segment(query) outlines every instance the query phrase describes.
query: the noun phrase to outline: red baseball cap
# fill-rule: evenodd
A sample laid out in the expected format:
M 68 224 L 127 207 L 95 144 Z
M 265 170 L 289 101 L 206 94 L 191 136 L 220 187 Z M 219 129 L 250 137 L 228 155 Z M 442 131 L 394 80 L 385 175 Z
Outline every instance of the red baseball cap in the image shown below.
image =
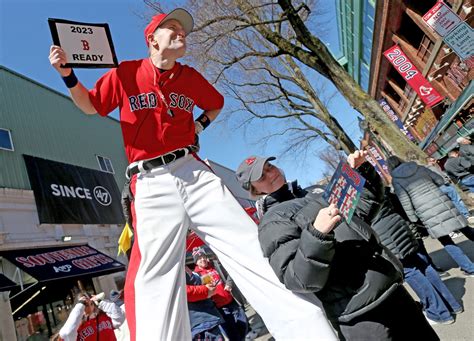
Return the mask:
M 164 13 L 153 16 L 150 22 L 146 27 L 144 31 L 145 39 L 148 47 L 148 41 L 147 39 L 148 35 L 154 33 L 157 28 L 166 21 L 173 19 L 177 20 L 183 27 L 187 35 L 191 32 L 193 28 L 194 22 L 193 18 L 189 12 L 182 8 L 178 8 L 167 14 Z

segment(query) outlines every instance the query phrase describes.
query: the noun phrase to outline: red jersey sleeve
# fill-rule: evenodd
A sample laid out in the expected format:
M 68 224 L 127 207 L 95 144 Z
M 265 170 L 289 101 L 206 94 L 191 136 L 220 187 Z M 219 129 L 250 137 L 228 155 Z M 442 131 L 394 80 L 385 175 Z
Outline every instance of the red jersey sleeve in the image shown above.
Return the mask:
M 194 285 L 186 285 L 187 294 L 187 298 L 188 302 L 194 302 L 201 301 L 208 298 L 208 291 L 209 289 L 204 285 L 192 286 Z
M 216 88 L 205 79 L 199 72 L 192 68 L 193 72 L 193 88 L 196 92 L 195 97 L 197 100 L 195 104 L 200 108 L 204 110 L 210 110 L 221 109 L 224 105 L 224 97 L 218 92 Z
M 96 83 L 94 88 L 89 91 L 89 97 L 94 107 L 101 116 L 106 116 L 115 109 L 117 108 L 121 101 L 121 94 L 122 90 L 120 81 L 118 75 L 118 68 L 114 68 L 102 76 Z

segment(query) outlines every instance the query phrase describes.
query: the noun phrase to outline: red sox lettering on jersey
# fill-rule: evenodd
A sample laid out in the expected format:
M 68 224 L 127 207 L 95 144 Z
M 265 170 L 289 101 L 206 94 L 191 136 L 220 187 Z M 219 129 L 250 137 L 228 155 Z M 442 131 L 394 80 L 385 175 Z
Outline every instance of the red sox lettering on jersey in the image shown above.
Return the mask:
M 113 329 L 114 329 L 111 319 L 102 313 L 97 319 L 92 319 L 85 322 L 79 327 L 78 331 L 77 340 L 82 341 L 86 341 L 99 340 L 97 339 L 108 341 L 115 340 Z M 95 334 L 99 332 L 100 338 Z
M 133 112 L 133 111 L 145 109 L 150 108 L 156 108 L 157 106 L 157 96 L 155 93 L 149 92 L 151 93 L 142 93 L 137 95 L 133 95 L 128 97 L 129 99 L 130 111 Z
M 130 111 L 134 112 L 133 111 L 145 109 L 155 108 L 158 106 L 157 97 L 158 99 L 158 94 L 151 92 L 149 93 L 143 93 L 136 95 L 129 96 Z M 169 99 L 167 102 L 170 108 L 178 108 L 186 111 L 192 114 L 194 107 L 194 100 L 182 94 L 173 92 L 169 94 Z
M 169 96 L 171 100 L 170 104 L 168 105 L 172 108 L 176 108 L 177 107 L 191 113 L 193 112 L 194 104 L 194 100 L 183 95 L 172 92 Z

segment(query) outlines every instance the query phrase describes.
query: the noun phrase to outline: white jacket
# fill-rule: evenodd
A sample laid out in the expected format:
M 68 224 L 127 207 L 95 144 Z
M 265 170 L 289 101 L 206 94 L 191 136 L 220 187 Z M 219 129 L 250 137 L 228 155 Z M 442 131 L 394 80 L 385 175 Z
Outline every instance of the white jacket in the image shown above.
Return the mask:
M 76 341 L 77 337 L 77 331 L 82 322 L 83 315 L 85 310 L 85 306 L 81 303 L 77 303 L 71 311 L 68 318 L 63 326 L 59 332 L 60 337 L 65 341 Z M 123 311 L 114 303 L 106 300 L 99 301 L 98 307 L 110 317 L 114 328 L 119 328 L 125 320 L 125 315 Z

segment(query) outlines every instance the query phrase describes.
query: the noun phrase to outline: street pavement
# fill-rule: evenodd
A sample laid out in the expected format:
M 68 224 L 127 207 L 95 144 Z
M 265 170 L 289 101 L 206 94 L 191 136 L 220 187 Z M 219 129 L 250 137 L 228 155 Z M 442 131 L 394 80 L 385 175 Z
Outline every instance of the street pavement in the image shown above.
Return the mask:
M 449 256 L 439 242 L 428 237 L 424 241 L 427 248 L 435 264 L 446 270 L 450 273 L 449 277 L 443 279 L 444 282 L 458 300 L 464 307 L 464 313 L 457 315 L 455 323 L 450 325 L 435 325 L 433 326 L 442 341 L 461 341 L 474 340 L 474 277 L 468 277 L 464 276 L 453 260 Z M 462 236 L 454 239 L 455 243 L 461 247 L 471 260 L 474 260 L 474 246 L 472 242 L 462 235 Z
M 474 277 L 468 277 L 464 276 L 453 260 L 449 256 L 439 242 L 428 237 L 424 239 L 425 245 L 435 264 L 449 272 L 450 276 L 442 279 L 453 294 L 461 303 L 464 307 L 464 313 L 457 315 L 455 323 L 448 325 L 435 325 L 433 326 L 442 341 L 469 341 L 474 340 Z M 261 341 L 274 340 L 266 329 L 261 319 L 250 306 L 246 306 L 246 312 L 249 317 L 251 328 L 259 331 L 258 337 L 254 340 Z M 463 236 L 454 239 L 455 243 L 461 247 L 471 260 L 474 260 L 474 247 L 473 243 Z M 415 299 L 419 299 L 406 284 L 408 291 L 412 294 Z

